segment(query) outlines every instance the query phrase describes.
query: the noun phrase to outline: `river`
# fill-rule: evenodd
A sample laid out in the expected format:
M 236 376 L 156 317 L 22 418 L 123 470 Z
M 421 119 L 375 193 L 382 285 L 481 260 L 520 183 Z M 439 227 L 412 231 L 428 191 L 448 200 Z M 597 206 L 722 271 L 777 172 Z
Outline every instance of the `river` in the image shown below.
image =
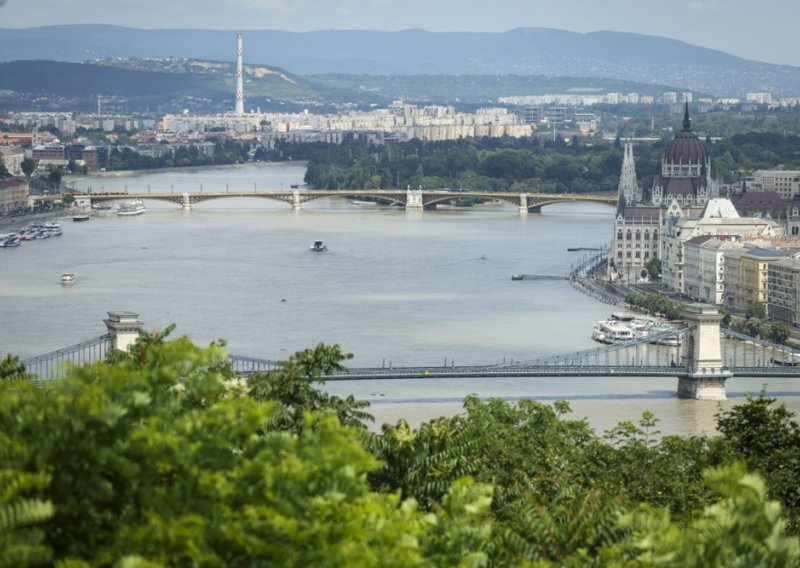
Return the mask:
M 82 179 L 77 187 L 140 193 L 149 210 L 136 218 L 99 213 L 83 224 L 63 219 L 64 236 L 0 250 L 0 352 L 28 357 L 102 335 L 107 310 L 136 311 L 149 330 L 177 323 L 177 331 L 202 344 L 224 337 L 231 353 L 278 359 L 319 342 L 338 343 L 354 355 L 353 366 L 475 364 L 527 360 L 596 346 L 589 338 L 594 321 L 607 317 L 611 308 L 580 293 L 564 281 L 511 281 L 512 273 L 565 275 L 582 254 L 566 252 L 568 247 L 596 247 L 610 242 L 613 210 L 607 206 L 577 203 L 548 206 L 542 213 L 522 216 L 510 205 L 420 212 L 331 198 L 306 203 L 301 211 L 292 211 L 287 204 L 269 200 L 234 198 L 202 202 L 186 213 L 177 205 L 146 199 L 148 191 L 172 191 L 277 190 L 302 182 L 305 164 L 284 163 L 156 172 Z M 647 409 L 657 414 L 662 433 L 712 433 L 717 403 L 678 400 L 675 395 L 677 379 L 585 378 L 557 379 L 531 379 L 329 382 L 327 391 L 369 400 L 378 424 L 404 417 L 415 425 L 434 416 L 459 412 L 461 399 L 469 393 L 512 400 L 527 396 L 546 402 L 562 399 L 570 401 L 576 417 L 585 417 L 600 432 L 623 420 L 635 420 Z M 767 389 L 794 411 L 800 410 L 800 387 L 788 379 L 775 379 Z M 728 382 L 729 405 L 742 400 L 746 392 L 760 390 L 763 379 L 735 378 Z M 59 283 L 61 272 L 75 272 L 78 283 L 65 289 Z M 308 246 L 316 239 L 326 240 L 328 253 L 311 253 Z

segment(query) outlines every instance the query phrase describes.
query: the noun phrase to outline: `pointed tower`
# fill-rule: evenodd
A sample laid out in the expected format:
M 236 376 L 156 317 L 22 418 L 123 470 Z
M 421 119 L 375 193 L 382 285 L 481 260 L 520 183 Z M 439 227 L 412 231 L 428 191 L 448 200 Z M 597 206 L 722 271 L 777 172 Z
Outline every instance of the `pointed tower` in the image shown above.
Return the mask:
M 619 191 L 620 205 L 630 206 L 634 205 L 640 201 L 640 197 L 636 174 L 632 143 L 627 141 L 624 145 L 624 154 L 619 183 Z

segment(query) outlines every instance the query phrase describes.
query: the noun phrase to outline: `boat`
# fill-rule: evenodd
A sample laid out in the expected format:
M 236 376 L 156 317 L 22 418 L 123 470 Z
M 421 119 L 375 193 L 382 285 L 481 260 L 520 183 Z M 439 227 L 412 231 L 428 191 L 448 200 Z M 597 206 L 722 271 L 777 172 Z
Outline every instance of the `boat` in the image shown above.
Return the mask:
M 632 329 L 627 325 L 618 321 L 612 320 L 601 320 L 595 324 L 591 337 L 596 341 L 606 344 L 615 344 L 630 341 L 636 339 L 636 335 Z
M 771 360 L 774 365 L 779 366 L 800 366 L 800 354 L 791 353 L 787 353 L 785 357 L 773 357 Z
M 0 247 L 7 248 L 11 248 L 20 246 L 21 242 L 20 237 L 16 234 L 11 234 L 9 235 L 3 235 L 4 238 L 0 239 Z
M 524 278 L 525 277 L 521 274 L 512 274 L 511 279 L 512 280 L 523 280 Z
M 73 222 L 84 222 L 89 220 L 90 218 L 91 217 L 87 214 L 81 214 L 77 215 L 74 215 L 72 218 Z
M 75 275 L 72 273 L 62 273 L 61 278 L 61 284 L 67 286 L 65 285 L 70 285 L 75 283 Z
M 112 209 L 112 205 L 111 205 L 107 203 L 101 203 L 97 204 L 93 204 L 91 209 L 98 211 L 107 211 Z
M 146 210 L 143 202 L 138 199 L 127 201 L 121 204 L 117 213 L 118 216 L 133 216 L 143 214 Z
M 310 246 L 310 250 L 314 252 L 322 252 L 327 251 L 327 245 L 321 240 L 315 240 L 313 244 Z
M 677 334 L 650 341 L 653 344 L 667 346 L 680 346 L 682 343 L 681 336 Z M 675 328 L 668 325 L 653 325 L 650 329 L 650 335 L 657 335 Z

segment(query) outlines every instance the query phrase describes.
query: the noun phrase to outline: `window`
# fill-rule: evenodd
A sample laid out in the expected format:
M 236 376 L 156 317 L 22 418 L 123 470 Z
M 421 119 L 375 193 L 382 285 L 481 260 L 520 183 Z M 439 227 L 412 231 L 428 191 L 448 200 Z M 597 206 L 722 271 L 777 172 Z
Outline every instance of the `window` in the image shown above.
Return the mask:
M 623 234 L 622 230 L 619 230 L 617 234 L 617 238 L 618 240 L 622 240 L 623 236 Z

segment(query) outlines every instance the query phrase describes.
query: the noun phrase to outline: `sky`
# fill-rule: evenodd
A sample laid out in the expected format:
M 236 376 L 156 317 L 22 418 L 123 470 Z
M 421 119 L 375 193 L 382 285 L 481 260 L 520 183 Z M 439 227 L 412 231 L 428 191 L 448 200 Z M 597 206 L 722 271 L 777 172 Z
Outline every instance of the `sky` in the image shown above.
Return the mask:
M 23 28 L 61 24 L 102 23 L 141 28 L 194 28 L 239 31 L 269 29 L 301 32 L 326 29 L 398 30 L 416 28 L 432 31 L 472 31 L 501 32 L 520 27 L 546 27 L 581 32 L 608 30 L 663 36 L 759 61 L 800 66 L 800 54 L 796 30 L 800 15 L 800 0 L 406 0 L 0 0 L 0 27 Z

